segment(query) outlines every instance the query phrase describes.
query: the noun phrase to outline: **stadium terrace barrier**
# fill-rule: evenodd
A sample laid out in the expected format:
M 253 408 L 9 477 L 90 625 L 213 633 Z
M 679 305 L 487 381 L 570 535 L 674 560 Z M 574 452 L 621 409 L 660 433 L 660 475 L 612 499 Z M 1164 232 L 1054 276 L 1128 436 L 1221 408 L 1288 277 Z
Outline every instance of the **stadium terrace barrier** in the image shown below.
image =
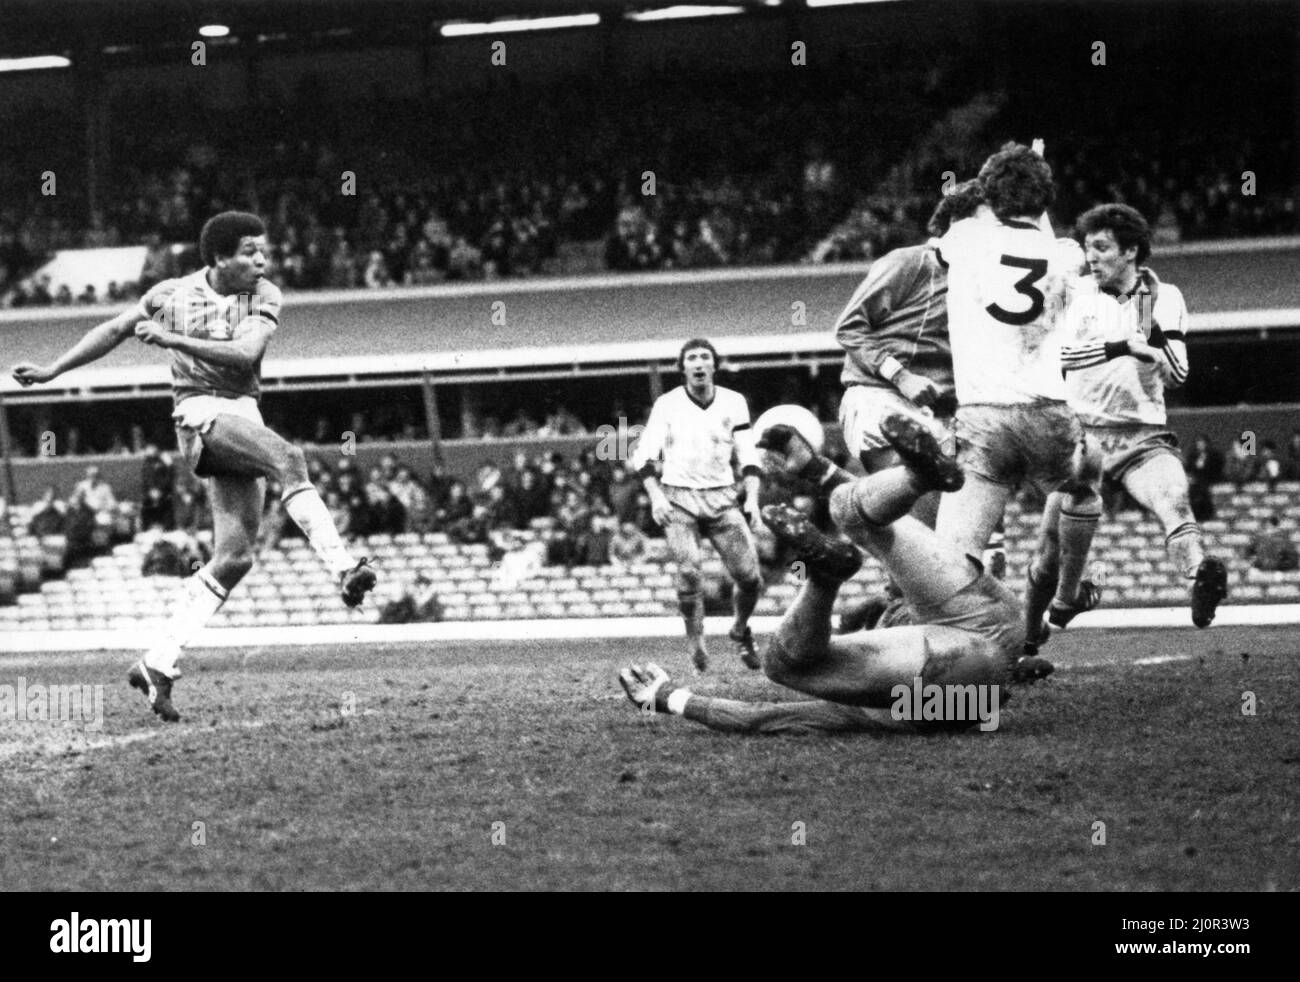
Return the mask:
M 1224 452 L 1246 432 L 1255 434 L 1257 448 L 1270 438 L 1282 449 L 1290 433 L 1300 425 L 1300 404 L 1253 407 L 1170 409 L 1170 426 L 1186 448 L 1197 433 L 1206 433 L 1214 446 Z M 12 460 L 17 502 L 28 503 L 38 498 L 51 483 L 66 497 L 89 465 L 96 464 L 121 500 L 139 500 L 141 494 L 143 455 L 89 455 L 77 457 L 19 458 Z M 448 440 L 441 443 L 447 475 L 468 479 L 485 460 L 506 467 L 521 450 L 531 457 L 553 451 L 569 457 L 596 447 L 602 437 L 593 434 L 567 437 L 524 437 L 503 439 Z M 391 453 L 423 478 L 428 476 L 434 460 L 428 440 L 359 443 L 356 447 L 355 464 L 362 473 L 377 465 L 382 457 Z M 339 448 L 334 445 L 307 445 L 306 453 L 331 463 L 339 458 Z

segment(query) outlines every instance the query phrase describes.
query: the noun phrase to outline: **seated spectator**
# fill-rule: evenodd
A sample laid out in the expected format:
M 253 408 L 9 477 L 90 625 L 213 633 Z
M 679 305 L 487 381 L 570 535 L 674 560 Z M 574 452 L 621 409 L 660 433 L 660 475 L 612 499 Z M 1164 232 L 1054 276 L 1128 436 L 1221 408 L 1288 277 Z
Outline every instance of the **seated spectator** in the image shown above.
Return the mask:
M 662 264 L 663 252 L 656 239 L 653 228 L 646 220 L 641 208 L 627 207 L 620 212 L 615 227 L 606 239 L 605 250 L 605 266 L 612 271 L 632 271 L 658 268 Z
M 276 549 L 285 539 L 302 538 L 295 523 L 290 521 L 281 501 L 279 489 L 268 486 L 263 505 L 263 516 L 259 526 L 256 545 L 260 549 Z
M 492 542 L 499 556 L 492 580 L 493 589 L 501 591 L 513 591 L 536 570 L 545 564 L 547 548 L 545 542 L 539 539 L 530 540 L 514 532 L 498 532 L 492 533 Z
M 175 498 L 174 527 L 192 532 L 211 528 L 211 512 L 208 506 L 206 486 L 204 482 L 195 480 L 186 482 L 179 487 Z
M 505 438 L 531 435 L 535 435 L 538 430 L 538 425 L 521 407 L 512 419 L 506 422 L 501 429 L 501 435 Z
M 538 431 L 538 435 L 548 437 L 576 435 L 582 435 L 587 433 L 586 428 L 579 418 L 565 407 L 560 406 L 555 408 L 548 416 Z
M 363 274 L 363 282 L 365 287 L 369 289 L 379 289 L 388 287 L 392 285 L 392 278 L 383 252 L 379 250 L 373 250 L 370 254 L 368 263 Z
M 533 520 L 549 514 L 549 495 L 536 470 L 529 468 L 519 474 L 519 485 L 515 493 L 518 512 L 518 528 L 527 527 Z
M 429 501 L 436 526 L 438 510 L 445 507 L 448 489 L 452 479 L 446 473 L 445 463 L 436 459 L 430 467 L 429 477 L 425 483 L 429 496 Z
M 413 262 L 406 272 L 404 278 L 404 286 L 423 286 L 432 285 L 442 282 L 445 277 L 445 272 L 434 265 L 434 259 L 432 251 L 427 242 L 422 239 L 417 245 L 413 253 Z
M 333 486 L 334 475 L 323 461 L 314 456 L 307 459 L 307 471 L 308 479 L 321 493 Z M 312 442 L 319 444 L 329 440 L 328 431 L 328 421 L 322 417 L 317 419 L 315 426 L 315 435 Z
M 1271 572 L 1296 570 L 1300 565 L 1300 554 L 1287 532 L 1280 527 L 1280 520 L 1276 515 L 1268 519 L 1268 526 L 1260 530 L 1246 547 L 1245 555 L 1255 568 L 1262 571 Z
M 482 278 L 483 273 L 481 253 L 467 242 L 463 236 L 457 236 L 451 246 L 446 277 L 447 280 L 473 280 Z
M 460 480 L 452 480 L 447 489 L 446 502 L 435 512 L 435 519 L 438 525 L 445 529 L 454 524 L 469 518 L 473 510 L 473 505 L 466 493 L 465 485 Z
M 66 524 L 67 506 L 57 498 L 57 488 L 53 485 L 49 485 L 39 501 L 34 505 L 28 525 L 29 534 L 38 538 L 46 536 L 64 534 Z
M 617 523 L 611 515 L 599 514 L 592 517 L 589 528 L 580 538 L 576 552 L 577 564 L 587 566 L 604 566 L 610 564 L 612 542 Z
M 383 484 L 374 489 L 369 498 L 369 503 L 372 516 L 371 534 L 378 533 L 392 535 L 401 534 L 406 528 L 406 510 L 401 503 Z
M 446 533 L 451 541 L 460 544 L 488 544 L 491 525 L 490 516 L 486 504 L 473 505 L 469 516 L 458 520 L 447 526 Z
M 1285 456 L 1282 461 L 1282 479 L 1289 481 L 1300 481 L 1300 428 L 1293 431 L 1288 441 Z
M 422 532 L 430 530 L 433 518 L 428 494 L 414 478 L 410 468 L 403 465 L 397 468 L 395 476 L 389 485 L 389 490 L 405 510 L 405 532 Z
M 1223 455 L 1211 446 L 1206 434 L 1198 434 L 1187 454 L 1186 469 L 1189 479 L 1189 503 L 1195 519 L 1199 522 L 1213 519 L 1216 513 L 1210 486 L 1222 479 L 1223 467 Z
M 640 482 L 633 480 L 626 467 L 620 463 L 613 466 L 605 494 L 613 512 L 620 522 L 628 521 L 638 492 L 642 487 Z
M 471 495 L 475 500 L 479 500 L 489 493 L 495 487 L 502 482 L 503 474 L 499 467 L 492 461 L 485 460 L 476 471 L 473 488 Z
M 1278 456 L 1276 444 L 1271 440 L 1263 442 L 1256 468 L 1256 479 L 1267 482 L 1271 490 L 1282 475 L 1282 463 Z
M 159 528 L 165 530 L 169 530 L 174 527 L 174 502 L 162 487 L 153 486 L 144 488 L 144 498 L 141 504 L 140 520 L 142 528 Z
M 1223 469 L 1223 479 L 1232 482 L 1239 487 L 1243 484 L 1255 480 L 1258 472 L 1258 462 L 1253 454 L 1248 452 L 1246 444 L 1241 439 L 1233 442 L 1231 451 Z
M 185 532 L 162 533 L 155 527 L 152 532 L 146 532 L 141 538 L 140 545 L 145 548 L 145 557 L 142 564 L 141 575 L 146 576 L 160 575 L 186 578 L 207 561 L 209 553 L 197 539 Z
M 328 286 L 338 289 L 349 289 L 357 287 L 360 280 L 356 256 L 345 237 L 345 230 L 339 227 L 335 232 L 335 240 L 329 255 L 327 281 Z
M 107 551 L 109 544 L 109 533 L 107 528 L 98 522 L 96 513 L 87 500 L 83 486 L 79 485 L 68 501 L 65 532 L 64 570 L 82 568 L 89 565 L 91 559 Z
M 619 566 L 627 566 L 639 562 L 646 554 L 648 547 L 648 540 L 632 521 L 627 520 L 622 522 L 610 543 L 610 556 L 613 563 Z
M 584 542 L 587 535 L 591 530 L 592 510 L 574 487 L 560 487 L 557 482 L 557 490 L 552 493 L 552 509 L 558 525 L 548 544 L 547 559 L 549 564 L 570 567 L 583 562 Z
M 117 502 L 111 486 L 101 476 L 98 466 L 90 465 L 85 469 L 85 478 L 74 487 L 74 494 L 80 491 L 85 502 L 105 524 L 109 523 L 117 509 Z
M 662 538 L 664 534 L 662 528 L 653 520 L 651 503 L 647 492 L 640 490 L 635 496 L 631 509 L 630 520 L 639 530 L 649 538 Z
M 443 619 L 444 611 L 438 596 L 439 586 L 434 577 L 426 571 L 421 571 L 417 575 L 413 586 L 404 592 L 396 599 L 384 604 L 380 611 L 379 623 L 398 623 L 439 622 Z
M 517 492 L 522 482 L 522 475 L 532 467 L 526 451 L 520 449 L 515 452 L 510 467 L 503 472 L 503 481 Z
M 148 235 L 145 242 L 147 248 L 140 279 L 140 289 L 145 292 L 154 285 L 177 274 L 174 268 L 175 264 L 170 246 L 163 243 L 161 235 L 154 232 Z
M 520 529 L 525 526 L 521 521 L 521 515 L 518 503 L 514 496 L 504 484 L 498 482 L 489 490 L 486 502 L 492 527 L 500 529 Z

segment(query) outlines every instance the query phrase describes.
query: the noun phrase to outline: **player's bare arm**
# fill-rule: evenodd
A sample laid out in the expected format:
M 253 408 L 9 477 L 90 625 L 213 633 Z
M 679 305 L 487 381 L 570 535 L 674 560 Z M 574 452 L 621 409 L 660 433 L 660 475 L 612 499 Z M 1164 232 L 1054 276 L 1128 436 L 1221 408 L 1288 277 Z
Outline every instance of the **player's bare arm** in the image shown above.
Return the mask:
M 757 474 L 749 473 L 744 476 L 743 480 L 745 492 L 744 512 L 752 528 L 757 531 L 761 528 L 761 513 L 759 505 L 759 497 L 761 486 L 761 479 Z
M 941 389 L 932 380 L 913 373 L 905 369 L 901 369 L 891 380 L 902 396 L 920 407 L 931 407 L 938 401 L 942 394 Z
M 663 490 L 657 474 L 647 472 L 643 477 L 643 484 L 650 499 L 652 519 L 661 527 L 666 527 L 670 518 L 672 507 Z
M 143 343 L 164 348 L 174 349 L 211 363 L 245 369 L 255 366 L 261 360 L 275 327 L 257 318 L 242 336 L 233 341 L 216 341 L 194 338 L 170 331 L 151 321 L 136 324 L 134 331 L 136 338 Z
M 901 353 L 879 336 L 880 326 L 891 313 L 891 302 L 907 292 L 917 275 L 914 265 L 909 265 L 902 251 L 896 251 L 876 259 L 863 282 L 841 314 L 836 326 L 836 339 L 847 355 L 863 374 L 874 375 L 893 385 L 904 397 L 920 406 L 931 406 L 941 396 L 941 389 L 930 379 L 911 372 L 897 356 Z
M 20 362 L 12 368 L 12 377 L 24 387 L 48 382 L 71 370 L 99 359 L 113 350 L 130 337 L 136 324 L 141 319 L 139 307 L 132 307 L 113 318 L 94 327 L 70 349 L 48 366 L 39 366 L 29 362 Z
M 744 491 L 743 511 L 752 529 L 757 532 L 763 526 L 759 504 L 762 477 L 761 468 L 761 457 L 755 445 L 755 434 L 749 426 L 734 431 L 733 466 L 740 466 Z
M 661 457 L 665 439 L 665 422 L 659 400 L 652 407 L 645 427 L 634 449 L 630 462 L 631 466 L 640 476 L 650 501 L 652 518 L 661 528 L 665 527 L 671 514 L 671 506 L 660 484 L 657 462 Z

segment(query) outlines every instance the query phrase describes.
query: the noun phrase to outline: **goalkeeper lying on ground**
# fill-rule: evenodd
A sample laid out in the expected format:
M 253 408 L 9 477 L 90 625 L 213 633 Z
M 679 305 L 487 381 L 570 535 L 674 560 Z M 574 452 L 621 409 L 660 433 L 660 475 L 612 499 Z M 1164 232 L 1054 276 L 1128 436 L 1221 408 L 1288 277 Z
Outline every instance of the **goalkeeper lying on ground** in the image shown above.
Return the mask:
M 852 541 L 820 532 L 803 514 L 783 504 L 763 508 L 764 521 L 806 564 L 807 580 L 762 654 L 762 667 L 770 679 L 817 698 L 811 702 L 757 703 L 697 695 L 675 685 L 657 665 L 631 665 L 619 674 L 628 697 L 643 710 L 676 713 L 715 729 L 734 732 L 916 732 L 969 727 L 974 719 L 916 719 L 918 714 L 898 712 L 897 686 L 911 690 L 929 686 L 997 686 L 1034 677 L 1033 660 L 1022 660 L 1024 625 L 1020 601 L 973 557 L 966 556 L 908 513 L 919 496 L 933 490 L 951 491 L 961 486 L 965 476 L 925 427 L 900 414 L 885 418 L 882 430 L 904 464 L 857 479 L 818 455 L 789 427 L 772 427 L 764 437 L 769 463 L 814 481 L 828 495 L 833 521 Z M 840 585 L 858 570 L 862 559 L 856 546 L 863 547 L 882 563 L 898 585 L 909 608 L 912 624 L 831 637 L 832 610 Z

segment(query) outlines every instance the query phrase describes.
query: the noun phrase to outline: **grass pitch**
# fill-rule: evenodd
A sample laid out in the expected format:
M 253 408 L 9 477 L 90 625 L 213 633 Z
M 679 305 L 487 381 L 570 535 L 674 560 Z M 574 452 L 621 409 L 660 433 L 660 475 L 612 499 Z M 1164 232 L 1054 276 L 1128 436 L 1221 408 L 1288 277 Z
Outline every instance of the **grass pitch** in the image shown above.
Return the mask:
M 7 890 L 882 889 L 1259 890 L 1300 888 L 1299 639 L 1289 629 L 1221 628 L 1207 631 L 1075 631 L 1059 635 L 1046 651 L 1062 666 L 1049 682 L 1015 695 L 995 733 L 924 737 L 742 737 L 716 733 L 677 717 L 644 718 L 625 700 L 614 675 L 628 661 L 656 660 L 679 675 L 685 666 L 676 641 L 554 642 L 249 649 L 196 652 L 175 692 L 183 723 L 162 725 L 123 680 L 132 657 L 119 654 L 0 655 L 0 684 L 104 684 L 104 722 L 98 733 L 76 725 L 0 719 L 0 888 Z M 713 645 L 718 672 L 691 685 L 697 692 L 769 699 L 801 698 L 741 668 L 720 638 Z

